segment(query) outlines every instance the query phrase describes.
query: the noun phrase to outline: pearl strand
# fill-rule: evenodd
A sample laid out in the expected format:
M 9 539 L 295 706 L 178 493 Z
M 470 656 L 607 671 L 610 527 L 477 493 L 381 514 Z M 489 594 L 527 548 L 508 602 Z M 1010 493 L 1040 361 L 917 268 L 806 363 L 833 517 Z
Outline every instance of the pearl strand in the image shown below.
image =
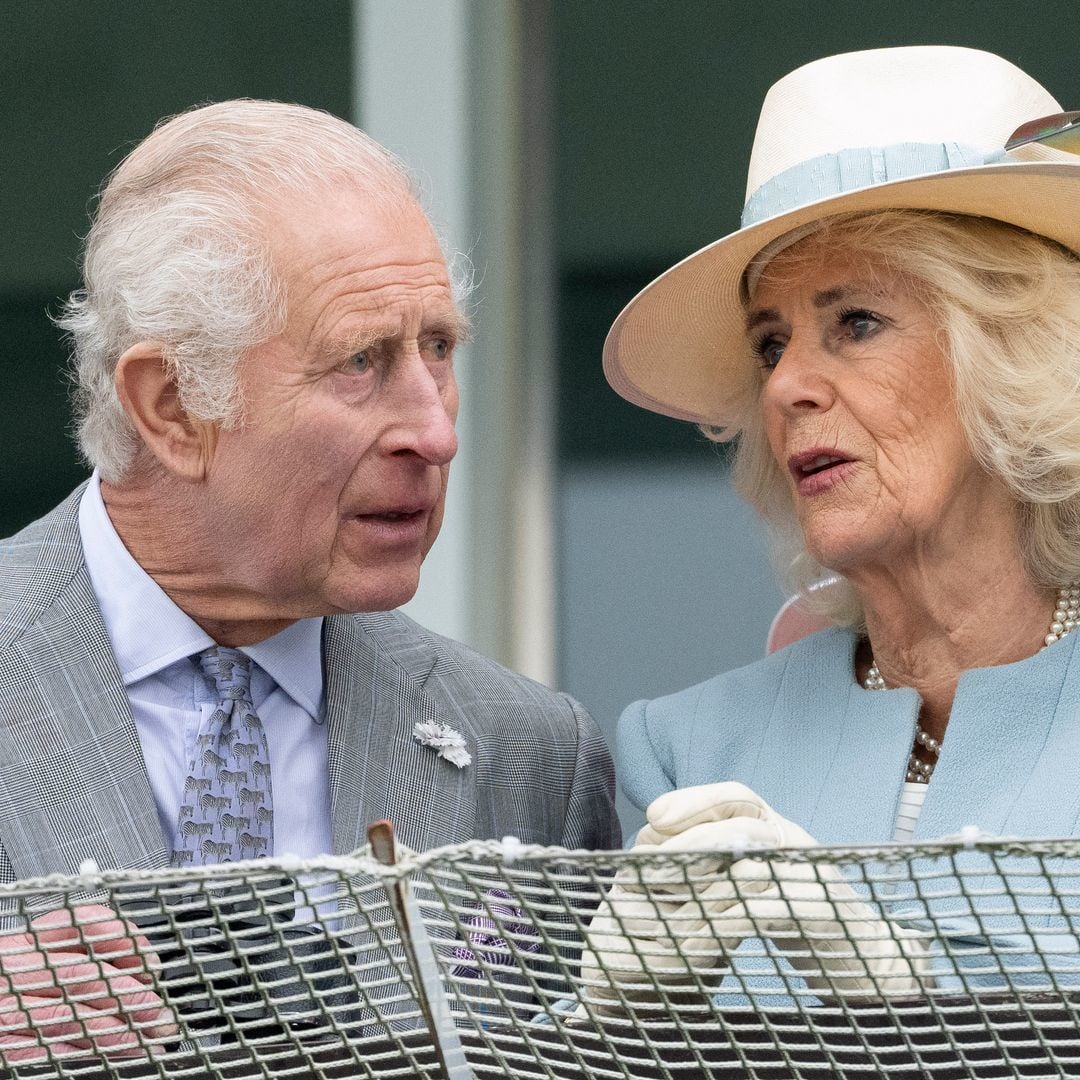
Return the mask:
M 1080 585 L 1074 583 L 1069 586 L 1060 588 L 1058 592 L 1058 601 L 1053 616 L 1048 633 L 1044 639 L 1043 648 L 1050 646 L 1080 625 Z
M 1040 650 L 1050 646 L 1080 626 L 1080 583 L 1075 582 L 1059 589 L 1056 603 L 1049 629 Z M 908 763 L 906 777 L 907 782 L 928 783 L 937 761 L 922 762 L 917 755 L 917 746 L 923 746 L 935 759 L 940 756 L 942 743 L 934 739 L 917 724 L 915 742 Z M 886 684 L 872 656 L 871 662 L 862 688 L 870 691 L 887 689 Z

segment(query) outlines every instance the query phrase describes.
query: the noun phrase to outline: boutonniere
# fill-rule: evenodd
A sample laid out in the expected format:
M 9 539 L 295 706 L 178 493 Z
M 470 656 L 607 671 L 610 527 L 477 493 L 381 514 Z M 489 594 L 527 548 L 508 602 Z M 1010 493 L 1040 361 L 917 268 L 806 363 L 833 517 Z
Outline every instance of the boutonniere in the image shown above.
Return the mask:
M 437 754 L 459 768 L 472 764 L 472 758 L 463 735 L 446 724 L 434 721 L 422 721 L 416 723 L 413 730 L 414 738 L 422 744 L 436 750 Z

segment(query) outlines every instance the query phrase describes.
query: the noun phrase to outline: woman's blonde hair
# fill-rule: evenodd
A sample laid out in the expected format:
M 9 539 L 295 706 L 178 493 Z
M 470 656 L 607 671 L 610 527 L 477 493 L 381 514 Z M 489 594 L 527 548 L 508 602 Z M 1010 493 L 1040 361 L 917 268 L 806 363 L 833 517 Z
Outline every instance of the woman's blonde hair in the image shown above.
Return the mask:
M 784 253 L 782 275 L 825 253 L 857 256 L 904 279 L 935 317 L 950 370 L 959 418 L 977 460 L 1012 491 L 1020 509 L 1024 564 L 1034 583 L 1052 587 L 1080 579 L 1080 257 L 1052 242 L 996 220 L 921 211 L 889 211 L 829 218 L 816 232 Z M 854 590 L 845 583 L 825 590 L 813 587 L 830 573 L 806 552 L 786 482 L 764 435 L 760 406 L 760 383 L 754 383 L 732 424 L 708 433 L 722 441 L 739 436 L 732 470 L 735 488 L 757 508 L 771 529 L 778 563 L 791 590 L 809 594 L 808 604 L 839 624 L 861 625 L 862 609 Z M 770 280 L 770 265 L 760 280 Z

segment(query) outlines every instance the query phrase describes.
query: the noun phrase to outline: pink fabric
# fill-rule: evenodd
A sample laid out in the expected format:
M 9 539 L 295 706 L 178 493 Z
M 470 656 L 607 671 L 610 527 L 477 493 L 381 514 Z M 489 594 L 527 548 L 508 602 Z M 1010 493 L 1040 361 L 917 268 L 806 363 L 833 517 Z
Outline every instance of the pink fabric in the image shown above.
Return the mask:
M 830 624 L 825 618 L 807 612 L 799 606 L 800 597 L 796 596 L 786 601 L 772 621 L 767 637 L 766 652 L 772 653 L 815 632 L 827 628 Z

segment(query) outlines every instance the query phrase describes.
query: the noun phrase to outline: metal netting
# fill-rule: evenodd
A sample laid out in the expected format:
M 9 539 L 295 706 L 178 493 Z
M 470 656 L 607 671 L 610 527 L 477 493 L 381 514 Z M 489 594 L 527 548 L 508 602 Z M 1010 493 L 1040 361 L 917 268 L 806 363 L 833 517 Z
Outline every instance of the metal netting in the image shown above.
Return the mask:
M 1080 841 L 969 840 L 932 844 L 760 851 L 587 853 L 476 841 L 382 864 L 367 856 L 271 860 L 156 872 L 87 872 L 0 887 L 0 1051 L 10 1070 L 26 1076 L 197 1077 L 625 1077 L 920 1077 L 1080 1076 Z

